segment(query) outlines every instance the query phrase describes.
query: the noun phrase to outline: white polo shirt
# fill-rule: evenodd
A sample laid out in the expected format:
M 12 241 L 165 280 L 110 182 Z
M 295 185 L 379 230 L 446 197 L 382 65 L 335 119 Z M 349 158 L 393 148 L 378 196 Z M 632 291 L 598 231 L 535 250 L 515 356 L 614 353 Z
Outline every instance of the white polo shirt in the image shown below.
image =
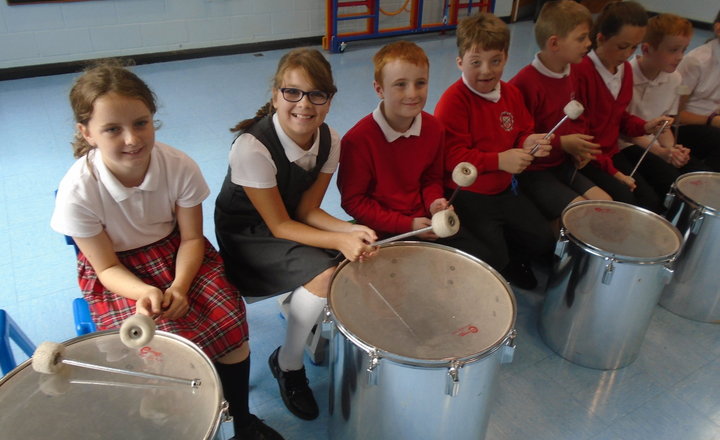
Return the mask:
M 277 168 L 268 149 L 256 138 L 248 133 L 243 133 L 233 143 L 229 156 L 229 161 L 231 172 L 231 180 L 233 184 L 254 188 L 271 188 L 277 186 Z M 273 114 L 272 120 L 279 139 L 283 147 L 285 154 L 289 161 L 295 163 L 306 171 L 310 170 L 315 166 L 319 150 L 319 127 L 316 133 L 314 142 L 309 150 L 304 150 L 293 141 L 282 129 L 279 123 L 277 114 Z M 334 173 L 338 166 L 340 151 L 340 139 L 336 131 L 330 127 L 331 146 L 328 158 L 319 172 L 330 174 Z
M 683 84 L 689 87 L 692 91 L 684 110 L 701 115 L 707 115 L 718 110 L 720 103 L 720 40 L 716 38 L 711 41 L 694 49 L 685 55 L 679 66 L 678 70 L 682 76 Z
M 665 115 L 677 115 L 679 100 L 676 88 L 682 83 L 682 78 L 678 71 L 670 73 L 662 72 L 653 80 L 649 80 L 643 75 L 638 62 L 638 57 L 633 57 L 630 63 L 633 70 L 633 97 L 628 107 L 628 112 L 647 121 Z M 620 149 L 632 144 L 628 138 L 623 138 L 619 141 Z M 646 135 L 647 143 L 652 139 L 652 135 Z
M 384 136 L 389 144 L 402 137 L 407 138 L 411 136 L 419 136 L 422 128 L 422 114 L 420 113 L 415 116 L 409 129 L 404 132 L 400 132 L 396 131 L 390 126 L 382 112 L 381 106 L 383 105 L 383 101 L 381 101 L 372 113 L 373 118 L 380 128 Z
M 153 243 L 169 235 L 177 225 L 175 206 L 192 207 L 199 205 L 211 192 L 195 162 L 182 152 L 162 143 L 156 143 L 152 150 L 149 168 L 143 181 L 139 186 L 128 188 L 121 184 L 103 163 L 101 151 L 95 149 L 90 151 L 87 157 L 79 158 L 62 179 L 58 188 L 55 208 L 51 221 L 51 227 L 59 233 L 70 236 L 84 238 L 92 237 L 105 230 L 112 242 L 115 252 L 135 249 Z M 89 168 L 88 161 L 93 165 Z

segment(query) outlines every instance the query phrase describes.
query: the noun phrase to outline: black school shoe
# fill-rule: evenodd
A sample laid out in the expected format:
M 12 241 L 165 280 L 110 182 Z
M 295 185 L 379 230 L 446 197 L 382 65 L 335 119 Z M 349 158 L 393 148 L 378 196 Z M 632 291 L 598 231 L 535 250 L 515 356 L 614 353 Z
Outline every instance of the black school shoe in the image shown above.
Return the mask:
M 521 289 L 528 290 L 533 290 L 537 285 L 537 280 L 533 273 L 529 263 L 512 261 L 501 272 L 504 278 L 506 278 L 509 283 Z
M 280 434 L 270 427 L 266 425 L 258 418 L 254 415 L 250 414 L 247 424 L 241 428 L 236 430 L 235 435 L 229 440 L 285 440 Z
M 308 385 L 308 380 L 305 373 L 305 368 L 285 372 L 280 369 L 278 362 L 279 347 L 270 355 L 268 362 L 271 371 L 273 375 L 277 380 L 282 398 L 286 406 L 293 414 L 302 419 L 309 420 L 313 420 L 319 416 L 319 409 L 311 390 Z

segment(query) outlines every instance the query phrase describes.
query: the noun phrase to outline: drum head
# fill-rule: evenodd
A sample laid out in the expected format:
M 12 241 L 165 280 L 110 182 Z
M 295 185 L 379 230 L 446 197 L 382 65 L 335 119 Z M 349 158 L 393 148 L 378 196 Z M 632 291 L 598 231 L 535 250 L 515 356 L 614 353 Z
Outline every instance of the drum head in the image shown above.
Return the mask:
M 446 362 L 450 360 L 475 357 L 501 345 L 514 326 L 516 312 L 514 296 L 505 281 L 484 262 L 451 248 L 434 244 L 410 242 L 396 242 L 382 248 L 377 256 L 363 262 L 344 262 L 334 276 L 328 301 L 329 307 L 339 329 L 348 337 L 385 352 L 384 357 Z
M 181 337 L 158 331 L 148 346 L 138 349 L 127 348 L 121 342 L 117 331 L 95 333 L 66 342 L 64 358 L 81 362 L 162 375 L 202 380 L 201 387 L 195 388 L 186 385 L 128 376 L 65 365 L 60 373 L 52 375 L 36 373 L 28 360 L 0 381 L 0 438 L 73 440 L 78 439 L 184 439 L 188 440 L 209 439 L 215 431 L 219 419 L 222 397 L 217 376 L 208 358 L 194 345 Z
M 565 209 L 562 215 L 562 221 L 566 234 L 600 254 L 623 260 L 638 261 L 661 261 L 669 258 L 678 252 L 682 241 L 679 231 L 663 218 L 651 212 L 625 203 L 606 201 L 583 201 L 571 205 Z
M 690 173 L 679 177 L 676 182 L 676 187 L 678 191 L 697 204 L 703 207 L 707 208 L 715 214 L 720 213 L 720 173 L 700 172 L 695 173 Z

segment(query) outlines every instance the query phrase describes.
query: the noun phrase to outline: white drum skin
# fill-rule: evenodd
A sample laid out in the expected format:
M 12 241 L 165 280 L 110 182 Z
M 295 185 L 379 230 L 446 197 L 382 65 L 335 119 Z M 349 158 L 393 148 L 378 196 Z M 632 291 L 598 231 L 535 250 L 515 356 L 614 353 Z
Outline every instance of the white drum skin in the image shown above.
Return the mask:
M 337 440 L 358 440 L 437 439 L 476 440 L 484 438 L 501 363 L 511 362 L 514 349 L 516 305 L 512 291 L 500 275 L 483 262 L 454 249 L 442 245 L 414 242 L 397 242 L 382 247 L 377 256 L 361 264 L 345 262 L 335 273 L 328 302 L 328 314 L 332 321 L 332 334 L 330 342 L 330 415 L 329 438 Z
M 222 422 L 226 419 L 227 406 L 223 398 L 219 379 L 210 360 L 195 344 L 177 335 L 159 331 L 147 346 L 136 349 L 125 347 L 116 330 L 92 333 L 64 342 L 64 358 L 118 368 L 192 379 L 201 379 L 202 385 L 198 388 L 150 379 L 139 378 L 64 365 L 61 374 L 47 375 L 33 371 L 31 358 L 0 379 L 0 438 L 72 440 L 83 438 L 122 439 L 169 438 L 187 440 L 211 440 Z
M 621 368 L 633 362 L 639 353 L 647 328 L 664 286 L 672 276 L 671 266 L 682 242 L 679 231 L 663 218 L 646 210 L 619 202 L 584 201 L 569 205 L 561 216 L 563 226 L 539 324 L 539 331 L 547 345 L 564 358 L 579 365 L 604 370 Z
M 666 201 L 667 211 L 665 215 L 683 234 L 685 241 L 675 266 L 675 273 L 671 282 L 665 287 L 660 302 L 663 307 L 680 316 L 701 322 L 720 323 L 720 279 L 718 272 L 720 265 L 720 173 L 696 172 L 680 176 L 673 185 Z

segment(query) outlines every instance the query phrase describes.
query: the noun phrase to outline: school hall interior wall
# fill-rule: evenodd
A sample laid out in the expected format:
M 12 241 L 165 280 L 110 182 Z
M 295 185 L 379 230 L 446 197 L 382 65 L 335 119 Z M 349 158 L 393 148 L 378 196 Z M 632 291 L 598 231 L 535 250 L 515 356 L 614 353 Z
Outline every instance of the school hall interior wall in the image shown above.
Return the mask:
M 716 16 L 720 7 L 720 3 L 711 1 L 691 0 L 687 1 L 669 0 L 643 0 L 639 1 L 647 10 L 660 13 L 673 13 L 699 22 L 712 23 Z
M 66 62 L 105 57 L 142 54 L 310 37 L 318 37 L 324 33 L 325 0 L 98 0 L 44 4 L 33 4 L 9 6 L 5 0 L 0 0 L 0 68 L 16 67 Z
M 7 5 L 6 1 L 0 0 L 0 69 L 77 61 L 105 57 L 168 52 L 322 36 L 325 32 L 325 0 L 98 0 L 45 4 Z M 427 20 L 439 20 L 443 0 L 425 0 Z M 496 0 L 496 14 L 509 17 L 513 0 Z M 404 0 L 383 0 L 381 5 L 389 11 L 395 11 L 404 4 Z M 393 26 L 409 14 L 399 14 L 394 17 L 388 17 L 386 25 Z

